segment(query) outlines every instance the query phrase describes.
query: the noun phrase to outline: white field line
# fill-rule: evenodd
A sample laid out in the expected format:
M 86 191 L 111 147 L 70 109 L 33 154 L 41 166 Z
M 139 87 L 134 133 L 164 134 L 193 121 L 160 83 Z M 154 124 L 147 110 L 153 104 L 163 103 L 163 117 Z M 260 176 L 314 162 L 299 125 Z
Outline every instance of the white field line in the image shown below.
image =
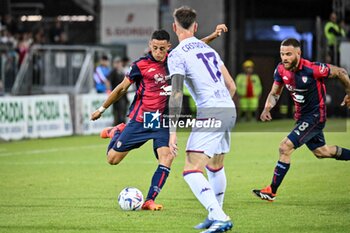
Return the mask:
M 92 144 L 94 145 L 68 147 L 58 148 L 45 149 L 41 149 L 26 151 L 9 152 L 5 153 L 0 153 L 0 157 L 14 156 L 21 155 L 30 155 L 50 153 L 58 152 L 73 151 L 85 149 L 92 149 L 105 147 L 104 145 L 98 144 Z

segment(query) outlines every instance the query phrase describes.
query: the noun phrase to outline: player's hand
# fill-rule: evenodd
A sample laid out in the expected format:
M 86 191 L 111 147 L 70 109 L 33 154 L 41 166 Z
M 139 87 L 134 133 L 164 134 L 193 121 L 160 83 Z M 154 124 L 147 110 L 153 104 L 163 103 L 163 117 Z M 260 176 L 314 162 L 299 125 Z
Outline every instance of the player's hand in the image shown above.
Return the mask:
M 217 25 L 214 33 L 216 34 L 216 37 L 222 36 L 221 35 L 222 32 L 227 32 L 228 30 L 227 26 L 224 24 L 220 24 L 218 25 Z
M 171 133 L 170 136 L 169 141 L 169 145 L 170 153 L 174 156 L 176 156 L 178 151 L 177 140 L 177 138 L 176 133 Z
M 347 106 L 345 107 L 350 108 L 350 96 L 349 95 L 345 95 L 345 96 L 342 103 L 341 102 L 341 106 Z
M 264 110 L 261 114 L 260 117 L 261 121 L 265 122 L 266 121 L 271 121 L 272 119 L 270 111 L 268 111 Z
M 94 111 L 91 115 L 90 119 L 94 121 L 100 118 L 102 114 L 99 110 L 95 110 L 97 111 Z

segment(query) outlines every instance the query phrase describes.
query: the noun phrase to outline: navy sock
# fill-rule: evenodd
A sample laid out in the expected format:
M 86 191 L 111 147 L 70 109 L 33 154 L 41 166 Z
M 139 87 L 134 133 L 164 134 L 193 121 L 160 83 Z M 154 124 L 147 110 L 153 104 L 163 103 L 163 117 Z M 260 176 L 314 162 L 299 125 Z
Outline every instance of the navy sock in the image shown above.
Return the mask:
M 290 164 L 284 163 L 280 161 L 278 161 L 274 171 L 274 174 L 271 185 L 272 193 L 276 193 L 278 188 L 280 185 L 290 166 Z
M 170 168 L 167 167 L 163 165 L 159 165 L 152 178 L 151 184 L 146 200 L 153 199 L 151 200 L 155 200 L 155 199 L 161 190 L 166 181 L 170 171 Z
M 350 160 L 350 150 L 348 149 L 342 148 L 337 146 L 336 149 L 337 147 L 336 156 L 336 160 L 343 160 L 345 161 Z

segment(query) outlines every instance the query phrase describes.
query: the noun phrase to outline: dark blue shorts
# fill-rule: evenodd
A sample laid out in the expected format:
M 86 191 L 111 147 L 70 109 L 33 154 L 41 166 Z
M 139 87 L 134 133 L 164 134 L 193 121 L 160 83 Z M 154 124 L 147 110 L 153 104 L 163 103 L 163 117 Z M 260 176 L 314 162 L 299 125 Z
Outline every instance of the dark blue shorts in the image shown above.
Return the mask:
M 119 137 L 115 142 L 112 147 L 115 151 L 122 152 L 129 151 L 133 149 L 138 148 L 146 142 L 151 139 L 153 139 L 153 149 L 156 156 L 158 159 L 157 149 L 164 146 L 168 147 L 169 139 L 169 128 L 144 128 L 143 122 L 139 122 L 131 120 L 126 126 L 120 135 L 115 133 L 115 137 Z
M 323 132 L 323 128 L 325 127 L 325 122 L 319 122 L 317 118 L 315 118 L 309 117 L 311 118 L 301 119 L 303 120 L 298 120 L 295 127 L 287 137 L 291 140 L 294 145 L 295 150 L 296 149 L 304 144 L 306 144 L 308 148 L 312 151 L 319 147 L 321 147 L 325 145 L 325 140 Z

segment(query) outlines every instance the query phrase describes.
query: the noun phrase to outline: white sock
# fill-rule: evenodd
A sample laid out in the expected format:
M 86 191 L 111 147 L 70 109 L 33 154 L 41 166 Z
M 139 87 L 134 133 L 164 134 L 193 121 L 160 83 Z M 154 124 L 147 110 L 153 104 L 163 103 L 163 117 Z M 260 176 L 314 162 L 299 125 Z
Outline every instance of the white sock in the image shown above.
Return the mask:
M 222 221 L 226 220 L 227 216 L 223 211 L 218 202 L 216 198 L 213 190 L 211 186 L 207 180 L 204 176 L 200 171 L 198 171 L 189 173 L 184 172 L 184 178 L 190 187 L 192 191 L 196 197 L 200 202 L 208 211 L 209 213 L 208 218 L 212 220 L 222 220 Z
M 207 166 L 206 169 L 208 177 L 209 182 L 216 196 L 216 198 L 222 209 L 223 207 L 224 197 L 226 189 L 227 183 L 225 172 L 223 167 L 219 170 L 214 170 L 209 167 L 209 170 Z

